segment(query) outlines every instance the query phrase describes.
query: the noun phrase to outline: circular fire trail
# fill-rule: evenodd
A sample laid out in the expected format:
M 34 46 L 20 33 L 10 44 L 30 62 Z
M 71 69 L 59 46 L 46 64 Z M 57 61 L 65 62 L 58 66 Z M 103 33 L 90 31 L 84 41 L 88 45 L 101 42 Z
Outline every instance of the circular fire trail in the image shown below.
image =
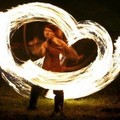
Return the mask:
M 2 77 L 7 81 L 9 85 L 13 87 L 15 91 L 24 96 L 29 96 L 31 88 L 31 83 L 51 90 L 56 89 L 63 89 L 65 94 L 65 98 L 78 98 L 86 96 L 94 93 L 102 89 L 112 82 L 116 78 L 120 71 L 120 39 L 119 36 L 115 43 L 113 43 L 110 36 L 106 30 L 102 26 L 95 22 L 88 20 L 78 22 L 68 13 L 62 9 L 56 6 L 49 4 L 35 2 L 37 3 L 30 3 L 18 6 L 9 10 L 6 12 L 0 12 L 0 37 L 1 41 L 0 48 L 0 64 Z M 84 39 L 92 39 L 96 43 L 97 47 L 97 55 L 94 61 L 87 66 L 81 69 L 71 72 L 60 72 L 62 73 L 47 71 L 41 68 L 42 64 L 42 58 L 34 62 L 30 60 L 26 61 L 22 64 L 16 63 L 13 57 L 10 44 L 10 36 L 16 32 L 21 26 L 27 23 L 34 22 L 36 21 L 45 22 L 49 22 L 59 27 L 64 33 L 68 41 L 69 47 L 75 43 L 79 40 Z M 116 48 L 113 51 L 113 45 Z M 46 97 L 50 97 L 49 95 Z

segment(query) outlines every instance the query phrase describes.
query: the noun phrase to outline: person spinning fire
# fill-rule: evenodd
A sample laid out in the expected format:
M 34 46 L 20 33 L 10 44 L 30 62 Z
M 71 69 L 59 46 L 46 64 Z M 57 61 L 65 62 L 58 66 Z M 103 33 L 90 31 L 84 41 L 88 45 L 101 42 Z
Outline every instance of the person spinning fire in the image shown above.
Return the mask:
M 73 62 L 73 64 L 77 64 L 78 62 L 81 58 L 72 47 L 68 46 L 66 42 L 65 41 L 61 39 L 60 35 L 61 33 L 59 28 L 54 25 L 50 23 L 49 23 L 45 25 L 44 30 L 44 36 L 46 39 L 40 46 L 35 49 L 35 47 L 31 47 L 30 51 L 31 51 L 33 55 L 39 56 L 40 58 L 45 56 L 42 68 L 49 71 L 56 72 L 63 72 L 68 71 L 68 68 L 65 67 L 65 63 L 63 64 L 60 63 L 60 54 L 61 54 L 67 58 L 68 60 L 72 60 Z M 33 110 L 36 109 L 37 101 L 39 96 L 42 91 L 46 92 L 49 91 L 44 89 L 39 86 L 33 85 L 31 90 L 31 94 L 29 103 L 29 107 L 28 108 Z M 55 93 L 54 102 L 54 112 L 56 112 L 57 113 L 62 111 L 63 110 L 64 96 L 63 90 L 53 90 L 54 95 Z M 27 44 L 30 46 L 35 46 L 35 41 L 31 41 Z

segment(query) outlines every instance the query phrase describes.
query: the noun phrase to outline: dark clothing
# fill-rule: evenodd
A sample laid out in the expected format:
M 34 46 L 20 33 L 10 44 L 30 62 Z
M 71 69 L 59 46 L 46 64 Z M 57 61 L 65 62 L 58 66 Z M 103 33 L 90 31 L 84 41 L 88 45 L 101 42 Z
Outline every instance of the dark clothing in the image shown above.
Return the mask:
M 63 47 L 63 46 L 64 45 L 64 47 L 66 47 L 66 46 L 62 43 L 59 45 L 60 44 L 58 44 L 61 40 L 57 38 L 54 39 L 53 37 L 53 40 L 49 39 L 44 42 L 41 46 L 41 52 L 43 56 L 45 56 L 42 68 L 49 71 L 56 72 L 62 72 L 62 66 L 60 65 L 60 61 L 59 56 L 62 50 L 61 46 Z M 43 91 L 46 92 L 49 90 L 46 90 L 43 88 L 33 85 L 32 88 L 31 92 L 30 101 L 29 107 L 34 109 L 35 108 L 36 108 L 37 101 L 39 96 Z M 63 90 L 54 90 L 53 93 L 55 94 L 54 101 L 54 110 L 55 112 L 59 112 L 61 111 L 63 106 L 64 96 Z M 46 36 L 48 36 L 47 30 L 48 31 L 50 30 L 48 29 L 46 30 L 45 31 Z M 63 45 L 60 45 L 62 44 L 63 44 Z
M 40 95 L 41 95 L 41 96 L 46 94 L 48 90 L 38 86 L 34 85 L 33 84 L 31 91 L 31 93 L 29 105 L 29 109 L 36 109 L 37 102 Z M 56 112 L 60 112 L 62 110 L 63 106 L 64 97 L 63 90 L 54 90 L 53 93 L 55 94 L 54 101 L 55 101 L 54 105 L 55 103 L 54 107 L 54 111 Z
M 30 99 L 29 104 L 29 108 L 32 109 L 36 108 L 37 103 L 39 96 L 45 93 L 48 91 L 47 89 L 42 89 L 44 88 L 34 85 L 32 85 Z M 44 93 L 43 93 L 43 92 L 44 92 Z
M 55 103 L 55 104 L 54 108 L 55 112 L 59 112 L 63 109 L 64 95 L 63 90 L 55 90 L 53 92 L 55 95 L 54 99 Z

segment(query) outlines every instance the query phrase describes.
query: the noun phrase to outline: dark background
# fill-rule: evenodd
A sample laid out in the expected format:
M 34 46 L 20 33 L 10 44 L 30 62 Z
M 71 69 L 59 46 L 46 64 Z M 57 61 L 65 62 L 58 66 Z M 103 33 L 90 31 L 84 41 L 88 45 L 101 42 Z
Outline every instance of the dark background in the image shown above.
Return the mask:
M 27 3 L 34 2 L 43 2 L 52 4 L 62 8 L 71 14 L 78 22 L 82 20 L 92 20 L 99 23 L 101 25 L 108 31 L 113 41 L 114 42 L 120 35 L 120 28 L 119 30 L 120 24 L 120 13 L 119 0 L 4 0 L 0 1 L 0 11 L 1 11 L 5 12 L 13 7 Z
M 86 20 L 92 20 L 99 23 L 100 24 L 108 31 L 113 41 L 114 42 L 120 35 L 120 4 L 119 2 L 120 0 L 0 0 L 0 11 L 6 12 L 7 10 L 17 6 L 21 4 L 33 2 L 45 2 L 50 3 L 57 6 L 62 8 L 71 14 L 77 21 Z M 114 106 L 111 108 L 104 106 L 106 107 L 100 108 L 94 107 L 94 109 L 91 109 L 91 105 L 90 107 L 89 104 L 82 106 L 86 108 L 83 109 L 82 110 L 80 105 L 80 111 L 84 110 L 86 115 L 86 111 L 95 111 L 98 115 L 101 109 L 105 111 L 106 112 L 106 116 L 109 114 L 113 115 L 114 118 L 108 119 L 110 118 L 106 119 L 112 120 L 118 117 L 114 117 L 114 114 L 120 113 L 120 107 L 119 109 L 120 99 L 120 91 L 119 87 L 120 83 L 120 73 L 119 76 L 109 85 L 104 89 L 100 91 L 101 93 L 99 97 L 96 97 L 96 101 L 100 98 L 108 102 L 108 103 L 112 103 Z M 14 99 L 9 98 L 11 97 L 10 94 L 7 89 L 4 89 L 3 88 L 3 94 L 5 90 L 6 90 L 8 95 L 7 97 L 4 94 L 0 99 L 1 103 L 0 104 L 0 108 L 1 106 L 6 105 L 7 107 L 7 103 L 12 104 L 10 103 L 11 101 L 9 100 L 13 100 L 13 104 L 15 102 Z M 7 115 L 8 116 L 10 116 L 9 113 L 11 109 L 6 112 L 4 112 L 4 108 L 0 113 L 1 113 L 1 117 L 3 114 L 3 117 Z M 0 84 L 1 90 L 2 90 L 2 86 L 5 84 L 0 78 Z M 13 110 L 15 111 L 15 110 L 19 112 L 18 109 L 14 109 L 17 107 L 14 107 L 12 111 L 11 112 L 13 115 L 14 116 Z M 18 106 L 23 105 L 25 104 L 26 106 L 26 103 L 22 103 L 19 105 L 19 101 L 16 102 Z M 2 97 L 8 98 L 4 100 L 3 99 L 3 103 L 1 99 Z M 78 109 L 75 109 L 76 111 L 71 110 L 74 114 L 77 110 Z M 24 114 L 22 114 L 20 118 L 23 117 Z M 91 119 L 91 117 L 88 116 L 88 119 Z M 105 100 L 107 96 L 108 98 L 109 99 Z M 26 108 L 22 108 L 21 106 L 21 110 Z M 85 118 L 84 114 L 82 117 Z M 0 91 L 1 94 L 2 92 L 2 91 Z M 76 108 L 77 106 L 74 107 Z M 117 95 L 117 99 L 116 97 Z
M 62 8 L 71 14 L 77 21 L 86 20 L 92 20 L 99 23 L 100 24 L 109 32 L 113 40 L 118 38 L 117 37 L 120 35 L 120 29 L 119 31 L 120 23 L 120 9 L 119 0 L 8 0 L 2 0 L 0 3 L 0 10 L 2 11 L 6 11 L 12 7 L 16 7 L 17 5 L 22 4 L 33 2 L 45 2 L 50 3 L 57 6 Z

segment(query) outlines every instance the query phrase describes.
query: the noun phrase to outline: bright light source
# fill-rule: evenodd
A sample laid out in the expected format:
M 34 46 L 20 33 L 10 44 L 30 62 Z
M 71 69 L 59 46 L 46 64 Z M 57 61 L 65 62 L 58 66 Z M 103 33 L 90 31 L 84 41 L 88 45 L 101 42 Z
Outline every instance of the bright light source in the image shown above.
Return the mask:
M 102 26 L 95 22 L 88 20 L 82 22 L 78 22 L 68 13 L 62 9 L 57 7 L 50 4 L 42 3 L 28 3 L 30 4 L 25 4 L 11 9 L 4 13 L 0 13 L 0 38 L 1 42 L 0 47 L 0 60 L 1 72 L 4 79 L 19 93 L 24 96 L 29 96 L 31 88 L 31 83 L 37 85 L 41 86 L 48 89 L 63 89 L 65 94 L 65 98 L 78 98 L 89 95 L 100 90 L 106 86 L 113 81 L 120 71 L 120 48 L 119 46 L 120 42 L 120 38 L 117 39 L 115 45 L 114 43 L 115 49 L 113 53 L 113 44 L 111 39 L 108 33 Z M 25 62 L 21 65 L 15 62 L 11 52 L 10 39 L 10 34 L 12 34 L 23 25 L 27 23 L 34 22 L 36 21 L 47 22 L 54 24 L 60 28 L 64 33 L 68 41 L 68 44 L 71 45 L 81 39 L 86 38 L 92 39 L 96 42 L 97 46 L 97 51 L 98 53 L 95 61 L 83 69 L 71 72 L 66 72 L 60 73 L 47 71 L 36 65 L 36 63 L 42 64 L 42 59 L 40 59 L 36 62 L 29 60 Z

